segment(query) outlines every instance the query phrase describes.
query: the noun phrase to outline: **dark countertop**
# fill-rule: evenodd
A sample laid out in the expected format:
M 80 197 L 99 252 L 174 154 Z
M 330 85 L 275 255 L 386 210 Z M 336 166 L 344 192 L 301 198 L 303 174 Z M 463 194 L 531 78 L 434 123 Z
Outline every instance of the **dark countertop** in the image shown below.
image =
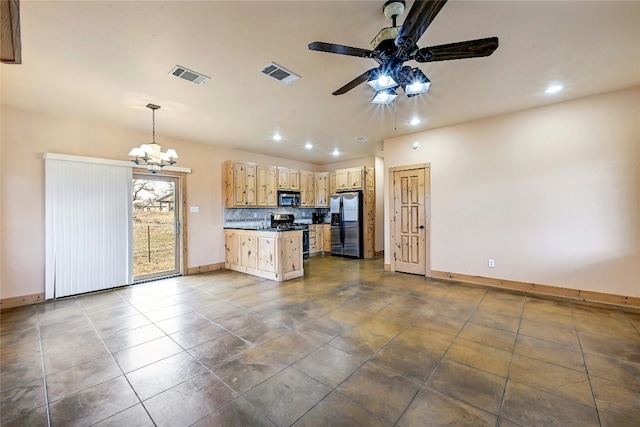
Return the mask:
M 246 230 L 250 231 L 269 232 L 277 232 L 298 231 L 302 231 L 300 230 L 291 230 L 283 229 L 279 230 L 276 228 L 260 228 L 256 226 L 245 226 L 240 225 L 236 226 L 228 226 L 222 227 L 226 230 Z

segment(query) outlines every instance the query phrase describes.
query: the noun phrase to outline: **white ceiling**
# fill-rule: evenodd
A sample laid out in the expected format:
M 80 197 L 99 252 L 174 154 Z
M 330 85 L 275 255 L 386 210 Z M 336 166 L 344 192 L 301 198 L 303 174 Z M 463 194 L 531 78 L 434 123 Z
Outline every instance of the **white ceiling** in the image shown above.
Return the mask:
M 379 155 L 384 139 L 428 129 L 628 87 L 640 84 L 640 1 L 449 1 L 417 44 L 421 47 L 498 35 L 500 46 L 491 57 L 424 64 L 418 65 L 433 82 L 430 93 L 409 99 L 401 93 L 396 105 L 376 106 L 369 103 L 374 91 L 364 83 L 341 97 L 330 93 L 377 64 L 373 60 L 309 51 L 307 45 L 315 40 L 366 48 L 380 29 L 392 25 L 382 14 L 383 1 L 21 1 L 22 65 L 2 65 L 2 105 L 128 128 L 151 133 L 151 112 L 144 106 L 150 102 L 163 106 L 156 114 L 156 139 L 161 145 L 163 136 L 195 141 L 319 164 L 350 158 Z M 272 61 L 303 77 L 288 86 L 263 76 L 258 70 Z M 212 77 L 206 84 L 198 86 L 167 74 L 177 64 Z M 561 82 L 567 89 L 554 96 L 544 95 L 543 90 L 552 82 Z M 424 120 L 418 127 L 407 124 L 414 115 Z M 276 130 L 284 139 L 277 143 L 270 139 Z M 303 149 L 307 140 L 315 144 L 312 150 Z M 360 135 L 369 138 L 368 143 L 354 140 Z M 337 159 L 331 154 L 335 147 L 342 153 Z

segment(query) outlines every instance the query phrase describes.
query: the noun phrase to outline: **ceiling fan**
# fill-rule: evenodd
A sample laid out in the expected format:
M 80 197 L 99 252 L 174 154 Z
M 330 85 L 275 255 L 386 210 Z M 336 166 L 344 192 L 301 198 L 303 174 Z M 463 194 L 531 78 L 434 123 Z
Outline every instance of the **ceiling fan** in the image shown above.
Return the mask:
M 366 49 L 322 42 L 313 42 L 308 45 L 310 50 L 374 59 L 380 65 L 376 68 L 370 69 L 335 91 L 333 95 L 344 94 L 362 83 L 367 82 L 376 90 L 376 94 L 371 102 L 385 104 L 392 102 L 397 97 L 396 88 L 401 87 L 409 97 L 427 92 L 431 83 L 420 69 L 404 65 L 408 61 L 413 60 L 422 63 L 489 56 L 498 48 L 498 37 L 492 37 L 420 48 L 416 45 L 418 41 L 445 4 L 447 0 L 415 0 L 402 26 L 396 26 L 396 19 L 403 14 L 405 7 L 405 0 L 387 0 L 383 7 L 384 16 L 392 20 L 392 27 L 382 29 L 372 41 L 370 49 Z

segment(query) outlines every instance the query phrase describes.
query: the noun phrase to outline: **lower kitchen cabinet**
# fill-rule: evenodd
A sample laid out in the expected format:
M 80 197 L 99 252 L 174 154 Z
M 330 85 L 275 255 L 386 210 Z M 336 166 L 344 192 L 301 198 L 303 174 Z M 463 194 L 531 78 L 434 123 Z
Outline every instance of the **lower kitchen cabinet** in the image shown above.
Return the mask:
M 311 255 L 326 253 L 331 253 L 331 228 L 330 224 L 313 224 L 309 226 L 310 254 Z
M 225 229 L 225 268 L 236 271 L 277 281 L 283 281 L 303 276 L 302 241 L 302 231 L 269 231 L 230 229 Z
M 330 253 L 331 251 L 331 225 L 329 224 L 324 224 L 323 227 L 323 247 L 324 253 Z

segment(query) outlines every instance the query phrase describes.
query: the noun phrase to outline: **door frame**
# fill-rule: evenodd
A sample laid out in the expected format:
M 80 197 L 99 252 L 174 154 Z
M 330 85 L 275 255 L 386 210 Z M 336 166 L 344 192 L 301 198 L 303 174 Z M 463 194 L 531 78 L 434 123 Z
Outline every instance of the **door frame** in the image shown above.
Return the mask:
M 431 277 L 431 264 L 430 260 L 431 254 L 430 232 L 431 228 L 430 204 L 431 197 L 430 192 L 430 163 L 422 163 L 418 164 L 408 165 L 393 167 L 389 168 L 389 190 L 390 238 L 389 248 L 394 248 L 396 243 L 395 238 L 395 218 L 394 214 L 395 210 L 395 173 L 419 169 L 422 169 L 425 175 L 424 197 L 423 201 L 425 224 L 425 249 L 424 253 L 425 259 L 425 277 Z M 390 252 L 390 271 L 396 272 L 396 260 L 394 255 Z
M 187 243 L 187 217 L 186 213 L 187 203 L 187 173 L 184 172 L 170 171 L 163 170 L 155 174 L 153 174 L 146 169 L 138 168 L 133 168 L 133 179 L 136 179 L 136 176 L 147 176 L 151 178 L 155 177 L 160 178 L 164 177 L 171 178 L 177 178 L 175 209 L 179 209 L 177 219 L 179 226 L 180 238 L 176 239 L 180 247 L 176 249 L 176 255 L 178 259 L 176 263 L 177 269 L 177 273 L 166 277 L 179 275 L 183 276 L 187 275 L 188 258 Z M 143 277 L 133 283 L 140 283 L 149 280 L 163 279 L 161 277 Z

